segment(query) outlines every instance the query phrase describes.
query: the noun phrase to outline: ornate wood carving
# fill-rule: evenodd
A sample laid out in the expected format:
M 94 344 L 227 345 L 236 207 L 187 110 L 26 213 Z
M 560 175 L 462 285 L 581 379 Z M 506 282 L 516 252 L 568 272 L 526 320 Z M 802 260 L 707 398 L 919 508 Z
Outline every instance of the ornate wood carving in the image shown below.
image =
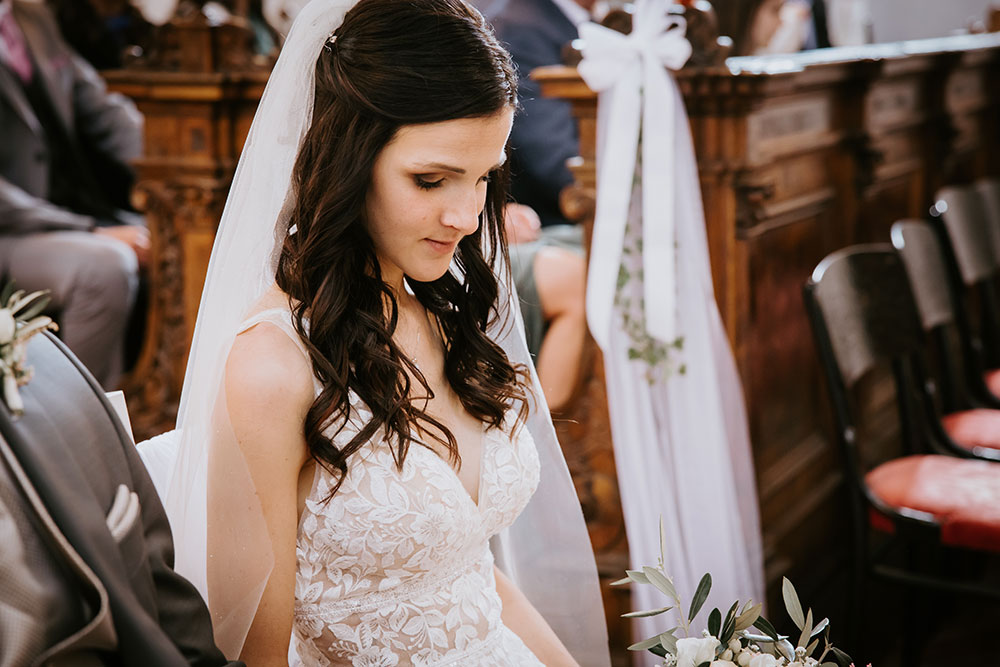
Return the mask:
M 135 198 L 137 207 L 145 213 L 151 236 L 150 300 L 143 343 L 137 365 L 123 382 L 136 437 L 142 439 L 173 428 L 191 338 L 215 233 L 235 167 L 266 79 L 266 70 L 206 74 L 132 69 L 104 73 L 110 87 L 134 99 L 145 117 L 145 154 L 136 164 L 138 175 Z
M 128 401 L 133 428 L 138 440 L 173 428 L 179 400 L 190 341 L 217 221 L 221 216 L 229 184 L 225 181 L 206 179 L 200 182 L 186 183 L 146 180 L 137 185 L 134 197 L 137 208 L 145 212 L 151 238 L 150 282 L 152 286 L 147 321 L 149 326 L 138 362 L 123 384 Z

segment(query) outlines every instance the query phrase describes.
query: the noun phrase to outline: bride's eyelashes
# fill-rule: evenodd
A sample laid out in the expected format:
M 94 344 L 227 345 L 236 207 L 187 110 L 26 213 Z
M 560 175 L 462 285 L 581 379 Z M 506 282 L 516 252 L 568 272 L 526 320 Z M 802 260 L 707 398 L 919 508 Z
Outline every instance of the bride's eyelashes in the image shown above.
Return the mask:
M 418 187 L 425 190 L 429 190 L 440 187 L 444 181 L 443 177 L 435 181 L 428 180 L 421 176 L 418 175 L 414 177 L 415 183 Z
M 425 175 L 414 175 L 414 181 L 416 186 L 424 190 L 429 190 L 437 188 L 441 186 L 446 178 L 442 177 L 436 180 L 429 180 Z M 489 183 L 492 179 L 494 172 L 491 171 L 479 179 L 479 182 L 485 183 Z

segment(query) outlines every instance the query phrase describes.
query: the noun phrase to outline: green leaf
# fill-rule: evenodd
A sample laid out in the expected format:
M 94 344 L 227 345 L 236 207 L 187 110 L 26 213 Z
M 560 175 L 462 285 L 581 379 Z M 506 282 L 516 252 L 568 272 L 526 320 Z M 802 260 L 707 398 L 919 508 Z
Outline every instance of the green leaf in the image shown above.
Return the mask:
M 735 625 L 735 631 L 741 631 L 753 626 L 762 613 L 762 604 L 757 604 L 746 610 L 737 617 Z
M 620 579 L 610 583 L 609 586 L 619 586 L 627 584 L 632 583 L 631 579 L 627 577 Z
M 11 312 L 16 316 L 20 310 L 37 299 L 44 296 L 47 292 L 46 290 L 39 290 L 26 295 L 21 291 L 15 294 L 14 302 L 11 307 Z
M 626 570 L 626 574 L 629 579 L 636 583 L 647 584 L 651 583 L 647 577 L 642 571 L 636 570 Z
M 808 657 L 812 655 L 815 651 L 818 645 L 819 641 L 818 639 L 814 639 L 806 648 L 806 656 Z
M 643 568 L 643 572 L 650 583 L 666 595 L 672 599 L 677 600 L 677 594 L 673 584 L 668 577 L 656 568 L 647 566 Z
M 720 636 L 721 626 L 721 613 L 718 608 L 713 608 L 709 615 L 708 622 L 708 633 L 717 638 Z
M 667 653 L 665 649 L 661 646 L 658 645 L 651 647 L 648 650 L 648 651 L 660 657 L 666 657 Z
M 51 300 L 47 295 L 39 298 L 36 302 L 22 312 L 18 314 L 18 318 L 25 321 L 30 320 L 40 314 L 49 304 Z
M 634 651 L 642 651 L 647 649 L 660 643 L 660 635 L 656 635 L 640 642 L 628 646 L 627 650 Z
M 9 307 L 11 310 L 16 303 L 24 296 L 26 290 L 16 290 L 9 296 L 7 300 L 3 305 L 3 307 Z
M 739 601 L 736 601 L 732 606 L 727 614 L 723 623 L 721 633 L 718 637 L 722 644 L 728 644 L 735 630 L 735 625 Z
M 673 634 L 676 629 L 676 627 L 660 634 L 660 639 L 661 645 L 666 651 L 672 655 L 676 655 L 677 651 L 677 637 Z
M 761 615 L 760 614 L 753 625 L 770 637 L 774 641 L 779 641 L 779 635 L 773 626 L 766 618 Z
M 624 618 L 641 618 L 655 616 L 665 612 L 673 608 L 673 606 L 667 606 L 651 610 L 629 612 L 621 615 Z
M 0 292 L 0 308 L 5 307 L 15 290 L 15 281 L 11 280 L 6 283 Z
M 813 629 L 810 637 L 815 637 L 824 631 L 829 625 L 829 618 L 823 618 Z
M 813 627 L 813 620 L 811 608 L 808 609 L 800 637 L 797 646 L 800 647 L 805 647 L 810 639 Z
M 701 663 L 696 667 L 711 667 L 711 663 L 709 661 L 705 661 L 702 663 Z
M 712 580 L 710 573 L 706 573 L 700 581 L 692 600 L 688 616 L 688 622 L 692 622 L 700 610 L 706 600 L 711 588 Z
M 50 317 L 46 316 L 39 316 L 16 331 L 19 340 L 25 341 L 39 331 L 48 328 L 55 329 L 55 325 Z
M 782 586 L 782 593 L 786 608 L 790 616 L 797 628 L 802 629 L 804 625 L 805 620 L 800 602 L 797 594 L 793 585 L 787 577 L 783 577 Z
M 783 639 L 780 641 L 775 643 L 774 645 L 777 651 L 777 655 L 783 657 L 790 662 L 794 660 L 794 655 L 795 647 L 787 639 Z
M 841 650 L 831 646 L 830 650 L 833 655 L 834 659 L 839 667 L 849 667 L 853 662 L 850 656 Z

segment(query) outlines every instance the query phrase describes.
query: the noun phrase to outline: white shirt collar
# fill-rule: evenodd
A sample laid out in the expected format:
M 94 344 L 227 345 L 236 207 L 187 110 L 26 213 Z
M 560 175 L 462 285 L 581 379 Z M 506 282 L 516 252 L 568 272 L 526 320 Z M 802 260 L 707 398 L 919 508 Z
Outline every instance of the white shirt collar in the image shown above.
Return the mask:
M 578 29 L 580 25 L 591 20 L 590 13 L 573 0 L 551 0 L 562 12 Z

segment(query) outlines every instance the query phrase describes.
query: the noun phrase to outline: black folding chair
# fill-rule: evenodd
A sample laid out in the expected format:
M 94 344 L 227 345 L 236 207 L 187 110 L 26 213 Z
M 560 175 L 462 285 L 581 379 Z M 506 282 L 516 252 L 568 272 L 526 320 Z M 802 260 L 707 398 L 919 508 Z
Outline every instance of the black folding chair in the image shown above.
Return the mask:
M 819 264 L 804 288 L 804 298 L 828 387 L 851 500 L 854 533 L 851 637 L 855 646 L 863 623 L 866 583 L 873 576 L 903 585 L 909 597 L 916 588 L 974 594 L 1000 600 L 1000 592 L 939 566 L 944 553 L 1000 553 L 1000 513 L 994 509 L 1000 498 L 1000 464 L 966 458 L 971 454 L 948 444 L 932 426 L 937 414 L 923 361 L 924 331 L 902 259 L 889 244 L 875 244 L 847 248 L 829 255 Z M 863 406 L 858 403 L 858 389 L 877 369 L 891 369 L 900 429 L 897 447 L 891 452 L 866 438 L 861 427 Z M 920 642 L 914 639 L 904 645 L 917 653 Z M 917 665 L 913 653 L 903 664 Z M 906 611 L 914 612 L 914 604 L 907 604 Z
M 967 329 L 962 335 L 980 347 L 985 368 L 1000 368 L 1000 299 L 997 282 L 1000 271 L 1000 225 L 992 227 L 985 200 L 974 186 L 949 186 L 940 190 L 931 212 L 932 218 L 940 223 L 945 233 L 944 247 L 950 266 L 949 273 L 958 302 L 967 310 L 958 312 L 960 326 Z

